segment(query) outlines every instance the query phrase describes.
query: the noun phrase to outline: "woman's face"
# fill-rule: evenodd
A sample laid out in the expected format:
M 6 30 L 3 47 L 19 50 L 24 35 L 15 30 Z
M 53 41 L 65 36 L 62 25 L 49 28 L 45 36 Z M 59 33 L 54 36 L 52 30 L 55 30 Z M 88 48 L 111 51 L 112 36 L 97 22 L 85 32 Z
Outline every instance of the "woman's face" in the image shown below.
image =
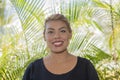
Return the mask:
M 46 23 L 46 28 L 44 34 L 44 38 L 47 43 L 47 45 L 49 48 L 51 52 L 55 53 L 59 53 L 63 52 L 67 50 L 67 47 L 69 43 L 70 38 L 71 40 L 72 33 L 69 32 L 68 28 L 64 22 L 59 20 L 55 21 L 50 21 Z

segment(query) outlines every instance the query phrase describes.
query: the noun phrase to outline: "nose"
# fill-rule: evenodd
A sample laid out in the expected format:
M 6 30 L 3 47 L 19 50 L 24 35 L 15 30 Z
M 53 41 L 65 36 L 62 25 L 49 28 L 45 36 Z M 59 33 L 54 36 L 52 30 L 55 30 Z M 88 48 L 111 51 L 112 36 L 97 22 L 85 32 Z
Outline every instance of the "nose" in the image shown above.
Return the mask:
M 56 32 L 54 36 L 55 39 L 60 38 L 60 33 Z

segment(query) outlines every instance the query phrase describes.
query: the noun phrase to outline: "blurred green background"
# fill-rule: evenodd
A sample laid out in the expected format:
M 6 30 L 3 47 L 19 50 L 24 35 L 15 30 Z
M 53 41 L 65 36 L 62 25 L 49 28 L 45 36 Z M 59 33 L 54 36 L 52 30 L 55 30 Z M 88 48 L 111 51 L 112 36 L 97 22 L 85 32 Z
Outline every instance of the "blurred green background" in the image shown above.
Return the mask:
M 69 50 L 73 55 L 84 57 L 90 60 L 94 65 L 99 75 L 100 80 L 120 80 L 120 0 L 0 0 L 0 80 L 21 80 L 24 72 L 27 66 L 33 61 L 46 55 L 47 55 L 48 51 L 46 47 L 46 44 L 43 38 L 43 31 L 44 27 L 43 26 L 45 18 L 50 15 L 56 13 L 60 13 L 65 15 L 69 20 L 70 21 L 73 32 L 72 40 L 70 41 Z

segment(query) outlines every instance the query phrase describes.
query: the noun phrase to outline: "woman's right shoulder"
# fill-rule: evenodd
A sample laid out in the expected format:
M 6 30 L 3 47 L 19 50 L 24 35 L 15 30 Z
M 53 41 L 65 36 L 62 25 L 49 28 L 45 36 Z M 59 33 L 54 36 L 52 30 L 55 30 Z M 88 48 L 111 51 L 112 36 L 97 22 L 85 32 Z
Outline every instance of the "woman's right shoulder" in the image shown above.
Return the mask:
M 41 59 L 37 59 L 31 63 L 35 64 L 40 63 L 41 63 L 43 59 L 44 58 L 39 58 Z
M 24 75 L 23 74 L 23 79 L 21 80 L 31 80 L 29 79 L 33 77 L 33 73 L 34 75 L 36 71 L 37 72 L 41 66 L 42 64 L 42 58 L 40 59 L 38 59 L 30 63 L 26 69 Z
M 40 66 L 42 63 L 42 59 L 44 58 L 39 58 L 41 59 L 37 59 L 31 62 L 28 67 L 30 67 L 28 68 L 35 66 L 33 67 L 37 66 Z

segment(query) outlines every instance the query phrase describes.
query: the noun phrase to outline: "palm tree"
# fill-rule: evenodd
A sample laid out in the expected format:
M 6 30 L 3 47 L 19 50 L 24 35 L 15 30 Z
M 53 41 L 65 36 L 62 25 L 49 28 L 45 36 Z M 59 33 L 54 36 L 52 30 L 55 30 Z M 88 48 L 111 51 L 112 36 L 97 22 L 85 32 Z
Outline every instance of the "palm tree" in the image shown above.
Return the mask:
M 14 11 L 15 9 L 17 13 L 22 25 L 17 25 L 17 24 L 13 26 L 11 24 L 11 29 L 9 31 L 12 29 L 15 33 L 14 34 L 10 32 L 5 35 L 1 35 L 3 36 L 1 40 L 2 41 L 1 45 L 2 44 L 1 48 L 2 52 L 2 56 L 0 58 L 0 63 L 2 63 L 0 67 L 0 79 L 3 80 L 10 80 L 21 79 L 22 74 L 24 70 L 29 63 L 35 59 L 45 55 L 39 54 L 41 53 L 45 53 L 45 48 L 46 50 L 44 43 L 42 39 L 42 32 L 41 34 L 42 28 L 42 19 L 44 19 L 44 15 L 42 10 L 43 4 L 44 6 L 44 1 L 41 0 L 38 7 L 38 4 L 34 2 L 36 2 L 36 0 L 33 2 L 27 2 L 23 0 L 20 1 L 20 0 L 15 1 L 11 0 L 11 1 L 14 6 Z M 19 27 L 19 28 L 16 27 L 20 26 Z M 20 31 L 17 30 L 21 29 L 20 30 Z M 2 17 L 4 17 L 3 15 Z M 3 12 L 4 14 L 4 11 Z M 37 45 L 38 44 L 40 45 Z M 12 63 L 14 64 L 11 64 Z
M 43 27 L 43 23 L 46 16 L 55 13 L 59 13 L 63 14 L 70 20 L 73 31 L 73 37 L 70 44 L 69 49 L 72 53 L 72 54 L 77 55 L 88 58 L 89 59 L 93 62 L 99 74 L 101 80 L 104 80 L 115 77 L 117 79 L 119 78 L 118 74 L 120 74 L 120 72 L 115 70 L 116 71 L 112 70 L 115 74 L 113 77 L 107 73 L 110 69 L 109 68 L 102 64 L 106 64 L 113 61 L 112 59 L 113 57 L 111 53 L 112 48 L 108 48 L 114 43 L 111 43 L 111 42 L 115 39 L 110 37 L 115 29 L 111 29 L 111 18 L 111 14 L 114 14 L 116 22 L 119 21 L 118 16 L 119 16 L 119 12 L 117 8 L 116 7 L 111 11 L 110 5 L 110 4 L 103 2 L 99 0 L 70 0 L 67 2 L 63 0 L 51 0 L 50 6 L 46 7 L 45 8 L 46 2 L 50 1 L 48 0 L 32 0 L 28 1 L 24 0 L 10 0 L 14 7 L 20 20 L 21 25 L 20 27 L 21 31 L 16 33 L 15 35 L 11 34 L 8 36 L 6 36 L 2 39 L 4 39 L 8 37 L 8 41 L 12 43 L 2 48 L 3 52 L 4 55 L 1 56 L 0 63 L 2 63 L 0 67 L 0 79 L 6 80 L 10 80 L 21 79 L 21 78 L 26 67 L 29 63 L 38 58 L 42 57 L 46 55 L 47 51 L 45 44 L 42 37 Z M 113 34 L 115 35 L 117 40 L 119 40 L 118 35 L 116 35 L 120 32 L 118 30 L 117 34 Z M 117 48 L 118 53 L 120 53 L 120 51 L 118 47 Z M 15 32 L 15 27 L 12 26 Z M 111 68 L 116 69 L 116 68 L 111 67 Z M 105 77 L 108 76 L 109 75 L 109 77 Z

